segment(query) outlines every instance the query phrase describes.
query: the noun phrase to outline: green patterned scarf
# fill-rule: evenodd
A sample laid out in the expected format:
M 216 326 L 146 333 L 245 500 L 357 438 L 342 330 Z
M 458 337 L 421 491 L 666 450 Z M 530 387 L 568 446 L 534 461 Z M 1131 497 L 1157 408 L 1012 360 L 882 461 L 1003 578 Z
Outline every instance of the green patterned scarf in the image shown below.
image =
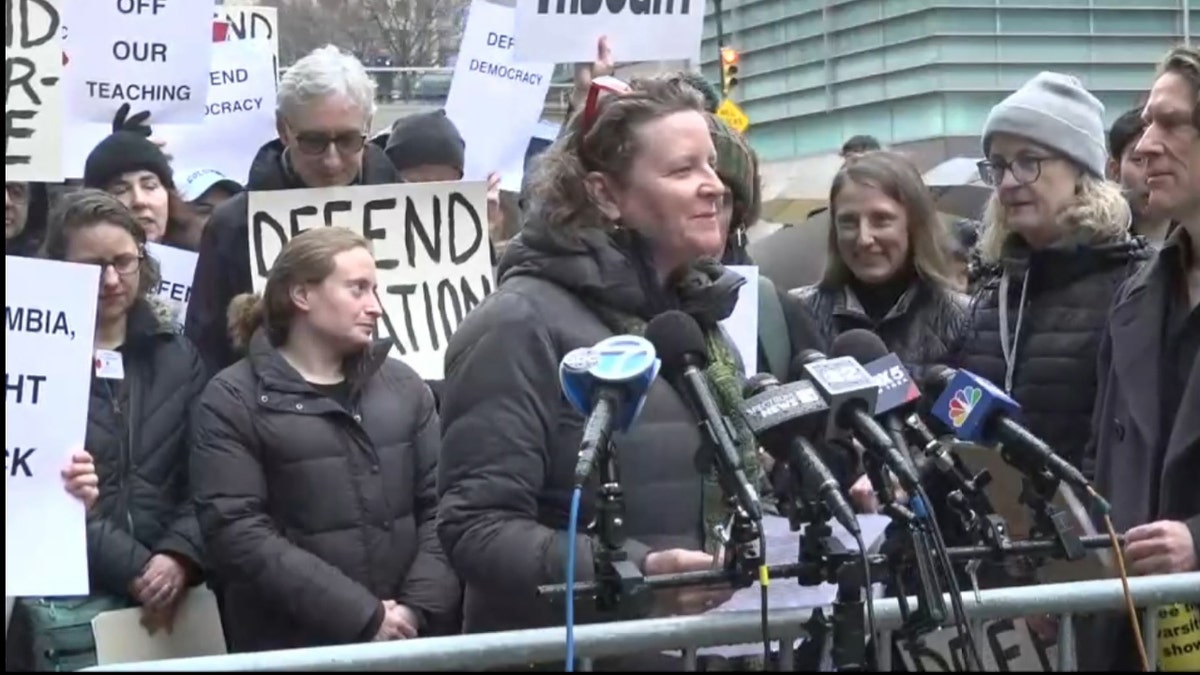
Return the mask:
M 762 469 L 754 436 L 738 412 L 744 400 L 742 395 L 739 359 L 727 336 L 719 330 L 706 330 L 707 356 L 708 365 L 705 374 L 721 413 L 730 421 L 745 473 L 752 486 L 757 487 L 763 483 Z M 716 530 L 727 523 L 732 512 L 730 501 L 731 495 L 725 495 L 721 487 L 715 461 L 702 478 L 702 519 L 704 526 L 704 547 L 707 552 L 716 554 L 722 545 Z M 647 323 L 634 317 L 620 317 L 621 330 L 628 334 L 643 335 Z

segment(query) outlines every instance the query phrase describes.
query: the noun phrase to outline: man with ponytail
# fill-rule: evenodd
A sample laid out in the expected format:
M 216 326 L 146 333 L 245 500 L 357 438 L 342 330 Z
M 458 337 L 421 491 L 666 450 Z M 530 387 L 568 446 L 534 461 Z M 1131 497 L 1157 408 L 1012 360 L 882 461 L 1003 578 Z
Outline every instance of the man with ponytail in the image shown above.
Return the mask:
M 245 652 L 400 639 L 456 632 L 460 587 L 443 554 L 435 531 L 437 458 L 440 452 L 440 424 L 430 390 L 410 367 L 389 356 L 391 341 L 375 339 L 374 328 L 382 310 L 376 297 L 376 268 L 366 240 L 348 229 L 322 228 L 302 233 L 285 246 L 271 270 L 262 296 L 241 295 L 231 302 L 228 322 L 233 344 L 248 355 L 209 382 L 196 412 L 191 473 L 198 517 L 223 600 L 223 617 L 231 652 Z

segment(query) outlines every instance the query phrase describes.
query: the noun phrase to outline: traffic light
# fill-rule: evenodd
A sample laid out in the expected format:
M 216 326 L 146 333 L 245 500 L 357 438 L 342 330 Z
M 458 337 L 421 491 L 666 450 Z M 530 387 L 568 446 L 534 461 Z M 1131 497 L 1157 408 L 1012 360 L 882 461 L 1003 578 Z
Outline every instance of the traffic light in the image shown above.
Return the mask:
M 722 92 L 724 96 L 728 97 L 733 88 L 737 85 L 738 81 L 739 63 L 740 57 L 737 51 L 730 47 L 721 47 Z

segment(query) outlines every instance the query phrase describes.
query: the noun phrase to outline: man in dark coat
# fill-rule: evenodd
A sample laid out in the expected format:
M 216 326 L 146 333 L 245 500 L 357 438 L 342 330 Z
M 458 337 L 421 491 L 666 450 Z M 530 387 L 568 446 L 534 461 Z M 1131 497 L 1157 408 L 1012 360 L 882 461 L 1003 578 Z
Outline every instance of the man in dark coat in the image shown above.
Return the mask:
M 399 182 L 396 170 L 382 150 L 366 141 L 375 110 L 373 81 L 358 60 L 330 45 L 314 51 L 289 68 L 280 80 L 277 98 L 278 139 L 263 145 L 251 165 L 245 191 L 222 204 L 214 212 L 202 235 L 186 322 L 186 333 L 200 350 L 211 372 L 215 373 L 237 360 L 227 333 L 227 310 L 232 297 L 253 291 L 250 266 L 248 204 L 250 191 L 386 184 Z
M 1094 450 L 1085 467 L 1093 472 L 1098 490 L 1111 501 L 1114 526 L 1126 534 L 1125 556 L 1131 573 L 1141 575 L 1191 572 L 1200 569 L 1200 495 L 1195 484 L 1200 472 L 1200 382 L 1200 196 L 1200 50 L 1181 47 L 1171 52 L 1161 65 L 1143 115 L 1149 124 L 1136 150 L 1146 156 L 1150 209 L 1180 224 L 1153 260 L 1125 284 L 1117 297 L 1101 347 L 1099 359 L 1100 386 L 1095 408 Z M 1084 633 L 1090 648 L 1080 650 L 1082 669 L 1140 669 L 1125 619 L 1104 617 L 1095 628 L 1097 634 Z M 1152 670 L 1159 654 L 1150 654 Z

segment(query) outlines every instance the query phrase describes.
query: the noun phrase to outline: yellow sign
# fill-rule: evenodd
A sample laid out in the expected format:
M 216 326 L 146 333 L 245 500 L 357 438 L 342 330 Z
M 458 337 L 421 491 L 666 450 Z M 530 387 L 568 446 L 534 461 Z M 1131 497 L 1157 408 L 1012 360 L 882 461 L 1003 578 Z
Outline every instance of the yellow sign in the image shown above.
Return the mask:
M 1200 608 L 1194 605 L 1178 604 L 1158 609 L 1158 634 L 1161 670 L 1169 672 L 1194 672 L 1200 669 Z
M 716 112 L 717 116 L 730 126 L 739 132 L 744 133 L 750 124 L 750 120 L 737 104 L 729 99 L 725 99 L 721 103 Z

